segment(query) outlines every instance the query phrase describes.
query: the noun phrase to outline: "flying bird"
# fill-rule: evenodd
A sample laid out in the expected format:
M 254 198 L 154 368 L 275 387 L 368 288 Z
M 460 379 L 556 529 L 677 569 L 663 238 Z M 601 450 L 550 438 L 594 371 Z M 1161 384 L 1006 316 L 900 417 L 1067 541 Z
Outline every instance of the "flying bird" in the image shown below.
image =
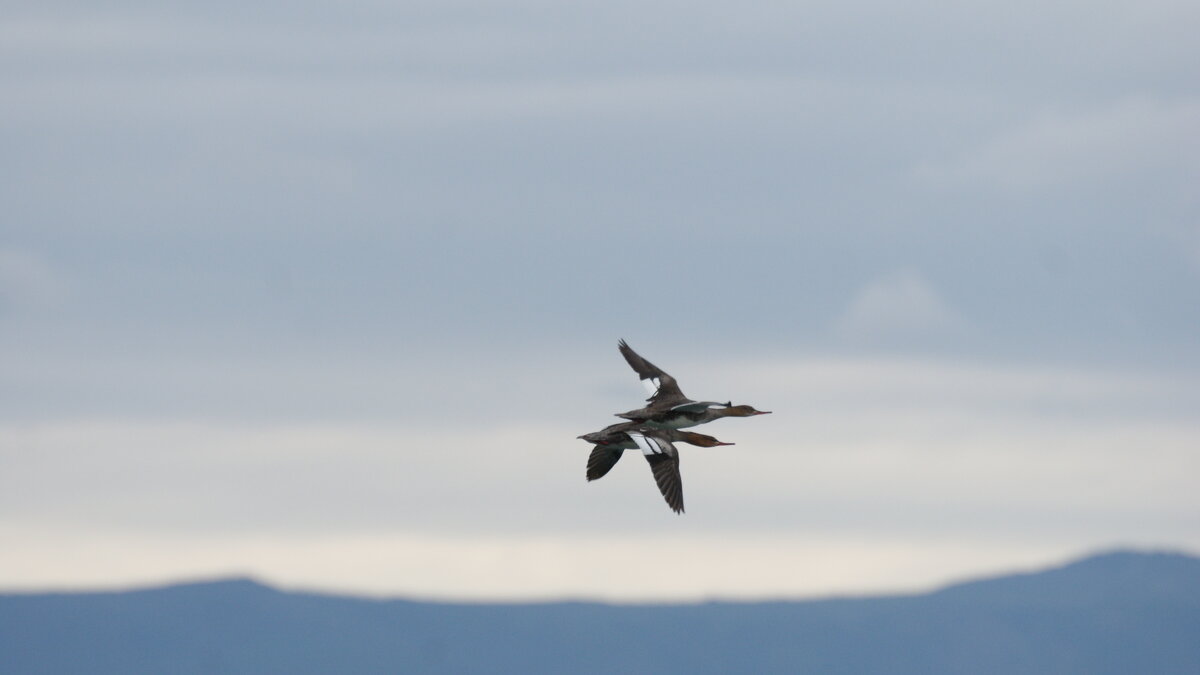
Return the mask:
M 704 447 L 709 447 L 734 444 L 721 442 L 710 436 L 671 429 L 655 429 L 639 427 L 614 434 L 628 438 L 631 443 L 642 451 L 649 464 L 657 485 L 668 506 L 677 514 L 684 512 L 682 485 L 679 469 L 679 454 L 672 441 L 681 441 Z M 611 445 L 596 445 L 589 459 L 588 468 L 588 481 L 603 476 L 616 463 L 624 449 L 624 441 Z
M 619 351 L 639 377 L 651 396 L 646 399 L 649 405 L 639 409 L 617 414 L 617 416 L 651 428 L 677 429 L 695 426 L 725 417 L 744 417 L 767 414 L 771 411 L 760 411 L 748 405 L 733 406 L 731 402 L 703 401 L 694 401 L 683 394 L 675 378 L 636 353 L 624 340 L 619 340 Z
M 658 430 L 643 427 L 636 422 L 625 422 L 612 425 L 602 430 L 577 437 L 595 445 L 587 462 L 587 480 L 592 481 L 600 478 L 607 474 L 620 458 L 625 450 L 640 447 L 633 437 L 634 434 L 650 434 L 664 438 L 668 442 L 683 442 L 700 447 L 711 447 L 731 445 L 708 435 L 674 429 Z
M 578 437 L 594 445 L 588 459 L 586 476 L 589 482 L 601 478 L 613 468 L 627 449 L 639 448 L 650 465 L 656 483 L 668 506 L 678 514 L 684 512 L 682 485 L 679 469 L 679 452 L 673 443 L 682 442 L 702 447 L 733 445 L 710 436 L 681 429 L 732 416 L 743 417 L 770 413 L 745 405 L 733 406 L 731 402 L 695 401 L 683 395 L 675 378 L 637 354 L 624 340 L 619 340 L 619 351 L 638 375 L 650 395 L 645 407 L 617 415 L 630 420 Z

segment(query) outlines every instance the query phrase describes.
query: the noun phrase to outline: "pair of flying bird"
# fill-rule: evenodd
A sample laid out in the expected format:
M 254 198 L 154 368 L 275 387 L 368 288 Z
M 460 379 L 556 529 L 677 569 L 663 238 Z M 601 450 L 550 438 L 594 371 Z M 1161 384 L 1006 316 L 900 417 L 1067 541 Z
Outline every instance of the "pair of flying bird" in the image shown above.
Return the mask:
M 587 481 L 593 481 L 606 475 L 618 461 L 626 449 L 640 449 L 648 461 L 657 484 L 669 507 L 677 513 L 684 511 L 678 452 L 673 443 L 682 442 L 702 447 L 732 445 L 707 435 L 681 430 L 725 417 L 744 417 L 767 414 L 748 405 L 733 406 L 731 402 L 695 401 L 686 397 L 673 377 L 640 356 L 623 339 L 618 344 L 621 354 L 637 374 L 650 395 L 647 406 L 616 415 L 629 421 L 578 437 L 594 445 L 587 464 Z

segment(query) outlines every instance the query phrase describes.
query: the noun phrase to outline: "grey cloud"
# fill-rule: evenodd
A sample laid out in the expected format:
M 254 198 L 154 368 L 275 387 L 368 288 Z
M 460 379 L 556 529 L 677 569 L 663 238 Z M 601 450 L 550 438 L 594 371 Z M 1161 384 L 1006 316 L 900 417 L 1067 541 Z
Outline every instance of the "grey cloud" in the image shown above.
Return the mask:
M 1100 14 L 1081 4 L 893 8 L 775 3 L 729 13 L 718 5 L 509 3 L 503 10 L 465 2 L 186 6 L 119 3 L 100 10 L 69 3 L 24 9 L 5 18 L 0 74 L 7 91 L 0 128 L 5 148 L 0 196 L 10 244 L 69 273 L 73 292 L 41 316 L 6 316 L 0 345 L 13 361 L 119 363 L 131 352 L 185 372 L 190 361 L 234 367 L 284 348 L 297 363 L 419 346 L 444 356 L 517 344 L 581 352 L 636 332 L 664 343 L 817 354 L 864 347 L 831 330 L 878 279 L 910 267 L 972 333 L 955 341 L 883 338 L 869 349 L 1008 358 L 1195 363 L 1200 317 L 1193 245 L 1180 246 L 1195 210 L 1186 129 L 1196 107 L 1181 75 L 1195 45 L 1178 29 L 1196 9 L 1167 1 Z
M 1137 179 L 1149 172 L 1156 179 L 1178 172 L 1179 180 L 1187 181 L 1200 175 L 1200 150 L 1191 132 L 1200 122 L 1200 103 L 1193 99 L 1169 102 L 1132 99 L 1118 102 L 1108 108 L 1074 115 L 1048 111 L 988 142 L 967 158 L 941 166 L 926 166 L 919 169 L 919 176 L 938 182 L 971 182 L 1003 189 L 1034 190 L 1081 183 L 1092 186 L 1103 186 Z
M 850 341 L 867 343 L 890 340 L 937 339 L 961 332 L 965 327 L 959 313 L 948 305 L 937 289 L 928 283 L 917 270 L 903 270 L 873 281 L 862 289 L 833 324 L 834 331 L 840 336 Z
M 39 310 L 48 309 L 65 300 L 69 292 L 69 283 L 60 271 L 56 270 L 40 256 L 24 250 L 0 248 L 0 312 Z
M 1196 378 L 1031 368 L 983 367 L 912 361 L 754 361 L 706 373 L 695 359 L 666 362 L 696 396 L 711 390 L 750 393 L 776 414 L 705 430 L 738 445 L 718 450 L 689 449 L 683 459 L 690 498 L 702 517 L 682 523 L 654 517 L 666 514 L 640 457 L 629 455 L 605 481 L 587 484 L 582 477 L 587 445 L 572 436 L 605 423 L 606 412 L 639 396 L 636 381 L 609 359 L 613 377 L 627 385 L 622 396 L 581 396 L 584 384 L 559 394 L 557 371 L 538 373 L 507 392 L 491 378 L 520 368 L 491 366 L 462 381 L 451 400 L 415 368 L 403 384 L 438 398 L 439 405 L 466 404 L 456 415 L 418 414 L 335 420 L 336 409 L 272 423 L 229 416 L 151 421 L 114 416 L 0 423 L 0 457 L 7 469 L 0 478 L 0 509 L 8 522 L 76 528 L 85 524 L 147 532 L 332 533 L 342 531 L 508 533 L 716 532 L 849 532 L 865 535 L 937 533 L 950 536 L 1082 537 L 1093 542 L 1136 535 L 1149 525 L 1172 540 L 1191 536 L 1195 497 L 1191 482 L 1198 430 L 1191 418 L 1200 390 Z M 480 407 L 500 407 L 502 415 L 464 419 Z M 584 382 L 608 380 L 589 366 L 577 377 Z M 336 398 L 345 395 L 344 380 L 326 379 Z M 394 394 L 363 377 L 372 394 Z
M 390 561 L 471 559 L 533 533 L 580 560 L 611 560 L 645 544 L 621 539 L 633 531 L 670 549 L 673 537 L 702 535 L 688 556 L 727 547 L 727 533 L 763 533 L 761 551 L 804 540 L 771 579 L 796 578 L 789 562 L 842 540 L 827 568 L 869 559 L 884 568 L 921 547 L 925 560 L 1159 539 L 1194 544 L 1195 387 L 1200 313 L 1195 217 L 1196 3 L 1165 0 L 1104 8 L 1073 1 L 956 4 L 521 2 L 51 3 L 6 8 L 0 32 L 0 339 L 0 534 L 35 576 L 51 562 L 69 579 L 75 554 L 101 539 L 116 568 L 131 578 L 199 568 L 187 551 L 214 549 L 206 564 L 261 563 L 277 575 L 317 550 L 346 579 L 344 533 L 366 532 L 361 557 Z M 687 454 L 688 518 L 669 513 L 636 457 L 598 485 L 583 482 L 584 434 L 633 406 L 642 394 L 614 348 L 620 336 L 681 379 L 689 395 L 742 399 L 776 414 L 715 430 L 734 452 Z M 537 545 L 510 554 L 510 571 L 544 576 Z M 562 533 L 625 542 L 603 559 Z M 421 543 L 422 532 L 464 541 Z

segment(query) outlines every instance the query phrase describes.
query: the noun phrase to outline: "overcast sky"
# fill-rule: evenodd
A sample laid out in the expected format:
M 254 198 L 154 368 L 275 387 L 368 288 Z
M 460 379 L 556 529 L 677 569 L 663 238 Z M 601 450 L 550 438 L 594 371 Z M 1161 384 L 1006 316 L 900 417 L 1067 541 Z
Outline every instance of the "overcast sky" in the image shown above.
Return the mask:
M 1200 207 L 1200 51 L 1196 2 L 818 3 L 546 2 L 116 3 L 5 3 L 0 19 L 0 448 L 0 588 L 94 587 L 243 572 L 292 586 L 429 597 L 638 599 L 802 595 L 918 588 L 970 574 L 1046 564 L 1097 549 L 1129 544 L 1200 551 Z M 588 446 L 574 436 L 602 427 L 645 395 L 615 348 L 620 337 L 678 378 L 688 396 L 746 402 L 776 414 L 702 428 L 736 447 L 683 450 L 685 517 L 667 510 L 641 457 L 630 455 L 599 483 L 583 481 Z

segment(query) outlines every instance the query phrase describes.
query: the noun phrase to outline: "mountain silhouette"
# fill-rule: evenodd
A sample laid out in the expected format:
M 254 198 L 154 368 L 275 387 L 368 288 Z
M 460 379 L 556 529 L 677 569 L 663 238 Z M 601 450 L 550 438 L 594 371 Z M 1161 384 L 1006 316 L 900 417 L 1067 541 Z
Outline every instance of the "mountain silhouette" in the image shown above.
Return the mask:
M 0 594 L 0 673 L 123 675 L 143 673 L 290 673 L 756 673 L 775 672 L 929 674 L 933 673 L 1200 674 L 1200 558 L 1176 553 L 1112 552 L 1037 573 L 1008 575 L 949 586 L 927 594 L 789 601 L 643 605 L 614 605 L 586 602 L 475 604 L 383 600 L 281 591 L 245 578 L 118 592 Z

